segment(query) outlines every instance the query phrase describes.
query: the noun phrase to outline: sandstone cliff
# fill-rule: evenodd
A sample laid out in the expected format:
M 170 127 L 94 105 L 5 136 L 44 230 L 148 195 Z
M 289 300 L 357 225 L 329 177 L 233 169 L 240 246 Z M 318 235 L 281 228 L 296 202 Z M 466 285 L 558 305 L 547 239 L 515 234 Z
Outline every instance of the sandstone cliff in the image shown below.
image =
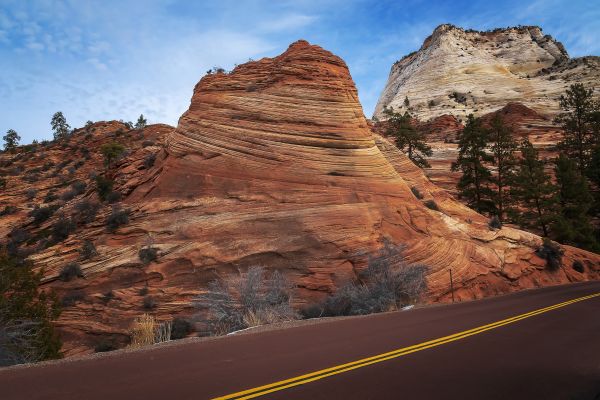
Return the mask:
M 593 87 L 600 79 L 600 57 L 570 58 L 562 44 L 548 35 L 544 35 L 539 27 L 531 26 L 503 29 L 484 32 L 463 29 L 447 24 L 436 28 L 431 36 L 426 39 L 419 50 L 404 57 L 393 65 L 386 86 L 379 99 L 374 115 L 379 118 L 383 117 L 382 111 L 385 106 L 405 110 L 403 103 L 406 96 L 410 102 L 409 110 L 420 120 L 424 121 L 446 114 L 463 117 L 473 112 L 477 116 L 497 110 L 510 102 L 517 102 L 544 114 L 555 114 L 558 110 L 558 98 L 570 84 L 578 82 Z
M 384 238 L 406 246 L 407 261 L 429 265 L 427 301 L 449 301 L 449 268 L 453 270 L 457 299 L 465 300 L 532 287 L 600 278 L 600 256 L 565 245 L 564 268 L 550 273 L 536 253 L 542 239 L 532 234 L 509 228 L 490 230 L 486 219 L 454 200 L 447 192 L 436 186 L 386 139 L 373 132 L 363 114 L 353 81 L 343 60 L 322 48 L 300 41 L 291 45 L 282 55 L 240 65 L 229 74 L 219 73 L 205 76 L 195 87 L 191 103 L 174 132 L 165 132 L 165 148 L 158 151 L 153 167 L 141 167 L 145 148 L 139 148 L 121 161 L 115 173 L 116 189 L 125 196 L 120 207 L 132 210 L 128 223 L 112 233 L 107 231 L 103 221 L 111 207 L 105 206 L 93 222 L 83 225 L 63 242 L 35 252 L 30 258 L 45 271 L 44 287 L 56 290 L 61 297 L 76 295 L 58 320 L 68 356 L 91 351 L 101 338 L 108 336 L 124 341 L 132 319 L 145 311 L 144 296 L 151 296 L 154 303 L 151 312 L 163 320 L 181 313 L 190 313 L 190 299 L 203 291 L 210 280 L 256 265 L 280 270 L 295 284 L 294 303 L 297 308 L 318 300 L 353 278 L 366 265 L 368 255 L 381 247 Z M 57 279 L 62 266 L 71 261 L 80 262 L 84 277 L 66 282 Z M 81 260 L 77 251 L 84 239 L 93 241 L 99 254 L 89 260 Z M 158 259 L 148 264 L 141 263 L 137 252 L 146 245 L 158 249 Z M 575 259 L 586 265 L 582 274 L 571 267 Z M 428 207 L 428 201 L 435 201 L 439 210 Z M 92 199 L 96 194 L 89 190 L 84 196 Z M 3 226 L 13 224 L 2 219 Z

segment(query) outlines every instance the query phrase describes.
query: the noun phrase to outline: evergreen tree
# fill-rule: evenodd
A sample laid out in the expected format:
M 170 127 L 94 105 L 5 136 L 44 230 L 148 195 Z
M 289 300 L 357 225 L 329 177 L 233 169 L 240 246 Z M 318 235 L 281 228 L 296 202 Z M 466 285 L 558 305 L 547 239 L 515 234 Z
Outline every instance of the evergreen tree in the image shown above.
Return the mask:
M 559 209 L 559 214 L 554 222 L 553 231 L 558 241 L 593 251 L 598 251 L 598 247 L 588 213 L 592 204 L 592 197 L 589 192 L 587 183 L 585 179 L 579 172 L 577 163 L 561 153 L 556 162 L 555 173 L 558 188 L 557 197 Z
M 34 273 L 29 263 L 9 256 L 3 249 L 0 253 L 0 366 L 28 362 L 33 362 L 60 357 L 60 340 L 50 321 L 57 319 L 60 311 L 55 297 L 39 291 L 38 289 L 42 276 L 42 272 Z
M 538 153 L 529 140 L 525 139 L 520 145 L 521 157 L 518 162 L 518 167 L 512 180 L 511 191 L 511 197 L 515 201 L 517 208 L 511 209 L 510 212 L 513 218 L 521 227 L 528 228 L 536 228 L 541 230 L 544 236 L 548 236 L 551 223 L 555 216 L 555 188 L 551 181 L 550 176 L 544 171 L 544 162 L 539 159 Z
M 406 108 L 408 108 L 410 106 L 410 102 L 407 96 L 406 95 L 403 103 Z
M 464 129 L 457 135 L 459 143 L 458 148 L 459 152 L 457 161 L 452 164 L 452 171 L 461 171 L 462 175 L 457 185 L 460 198 L 465 199 L 469 206 L 479 212 L 495 213 L 496 209 L 493 201 L 494 193 L 490 186 L 491 178 L 491 173 L 485 164 L 493 161 L 493 157 L 486 153 L 485 149 L 488 143 L 488 133 L 481 125 L 481 121 L 472 115 L 469 115 Z
M 593 89 L 586 89 L 582 84 L 578 83 L 570 86 L 565 95 L 561 95 L 560 100 L 560 107 L 564 112 L 556 118 L 556 122 L 561 124 L 564 130 L 564 138 L 559 144 L 559 148 L 568 156 L 577 161 L 577 166 L 582 176 L 585 176 L 588 165 L 589 165 L 591 152 L 594 145 L 594 120 L 595 112 L 598 111 L 598 105 L 593 99 Z
M 7 135 L 3 136 L 3 140 L 5 141 L 4 148 L 6 151 L 13 152 L 16 148 L 21 138 L 15 130 L 11 129 L 9 129 L 6 134 Z
M 101 146 L 101 153 L 103 154 L 106 168 L 110 168 L 113 162 L 117 160 L 124 152 L 125 150 L 124 146 L 120 144 L 115 142 L 110 142 L 112 143 L 107 143 Z
M 432 155 L 431 147 L 425 143 L 425 137 L 424 133 L 420 132 L 411 124 L 411 115 L 407 112 L 403 114 L 394 112 L 392 108 L 385 108 L 384 113 L 387 118 L 387 124 L 386 135 L 394 136 L 396 145 L 399 149 L 406 153 L 409 159 L 419 167 L 424 168 L 430 166 L 425 157 Z
M 497 169 L 493 181 L 496 187 L 495 200 L 497 211 L 497 215 L 500 221 L 503 221 L 505 211 L 509 202 L 509 184 L 513 176 L 516 162 L 514 154 L 518 147 L 516 142 L 513 137 L 512 129 L 505 125 L 503 119 L 497 114 L 491 121 L 489 133 L 489 139 L 492 144 L 491 149 L 493 157 L 493 162 Z
M 138 119 L 135 125 L 135 129 L 143 129 L 145 128 L 147 124 L 147 120 L 144 118 L 143 114 L 141 114 Z
M 59 111 L 54 114 L 51 121 L 51 126 L 54 132 L 54 140 L 64 139 L 68 137 L 70 131 L 70 127 L 67 123 L 63 113 Z

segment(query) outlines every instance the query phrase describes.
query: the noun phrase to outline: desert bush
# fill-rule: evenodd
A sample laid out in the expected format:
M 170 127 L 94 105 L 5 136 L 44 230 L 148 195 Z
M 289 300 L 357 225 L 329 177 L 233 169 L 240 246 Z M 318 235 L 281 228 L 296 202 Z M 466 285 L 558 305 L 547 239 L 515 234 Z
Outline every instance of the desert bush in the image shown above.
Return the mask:
M 100 206 L 98 203 L 86 199 L 79 201 L 75 206 L 75 208 L 78 217 L 81 222 L 88 223 L 92 222 L 95 218 L 97 213 Z
M 94 178 L 96 182 L 96 189 L 99 197 L 101 201 L 105 201 L 107 196 L 112 192 L 113 184 L 114 184 L 112 180 L 101 175 L 98 175 Z
M 419 190 L 415 187 L 411 187 L 411 191 L 416 198 L 420 200 L 423 199 L 423 196 Z
M 428 208 L 432 210 L 439 211 L 439 208 L 437 204 L 434 200 L 428 200 L 424 202 L 424 205 Z
M 271 273 L 269 277 L 265 276 L 264 267 L 251 267 L 246 272 L 225 280 L 221 279 L 210 282 L 207 291 L 195 299 L 193 303 L 200 311 L 197 316 L 204 324 L 209 334 L 214 335 L 224 334 L 248 327 L 295 319 L 297 315 L 293 310 L 290 304 L 292 287 L 278 271 Z
M 489 220 L 488 225 L 489 229 L 494 230 L 501 229 L 503 225 L 502 224 L 502 223 L 496 215 L 495 215 Z
M 156 144 L 152 141 L 146 140 L 142 142 L 142 146 L 143 148 L 151 146 L 153 146 Z
M 94 348 L 95 353 L 113 351 L 118 349 L 118 345 L 116 344 L 114 340 L 106 338 L 98 342 Z
M 38 225 L 50 218 L 54 214 L 58 208 L 58 206 L 52 205 L 54 206 L 38 207 L 34 208 L 30 213 L 33 218 L 33 222 Z
M 386 240 L 383 247 L 375 256 L 369 257 L 368 266 L 359 276 L 359 282 L 354 282 L 342 287 L 326 300 L 322 306 L 322 316 L 354 315 L 367 314 L 395 310 L 407 305 L 417 303 L 427 287 L 425 277 L 428 267 L 419 264 L 407 265 L 403 259 L 403 247 L 395 245 Z
M 92 241 L 85 239 L 79 251 L 81 257 L 85 260 L 89 259 L 97 255 L 98 254 L 96 249 Z
M 152 310 L 156 308 L 157 307 L 157 303 L 155 299 L 152 296 L 146 295 L 143 300 L 143 308 L 146 310 Z
M 52 224 L 52 240 L 56 243 L 62 242 L 67 239 L 70 234 L 74 232 L 76 228 L 76 224 L 69 218 L 65 217 L 64 215 L 60 215 L 57 221 Z
M 139 289 L 138 294 L 138 295 L 142 296 L 146 296 L 148 294 L 149 290 L 148 286 L 146 284 L 144 287 Z
M 71 185 L 71 189 L 75 194 L 76 195 L 80 195 L 84 193 L 87 187 L 86 183 L 82 181 L 76 181 Z
M 173 340 L 183 339 L 193 332 L 193 327 L 191 323 L 187 319 L 179 317 L 177 317 L 172 321 L 171 328 L 171 334 L 170 339 Z
M 131 347 L 140 347 L 168 341 L 170 340 L 171 332 L 171 323 L 167 321 L 165 322 L 157 322 L 155 318 L 147 314 L 143 314 L 143 315 L 135 319 L 130 330 L 131 340 Z
M 109 290 L 109 291 L 103 294 L 101 299 L 104 304 L 108 304 L 115 296 L 112 290 Z
M 58 195 L 57 195 L 55 190 L 52 189 L 51 191 L 50 189 L 44 198 L 43 202 L 46 203 L 50 203 L 58 199 Z
M 70 190 L 67 190 L 60 194 L 60 199 L 66 202 L 70 201 L 71 200 L 75 197 L 76 197 L 76 193 L 74 191 Z
M 128 223 L 129 221 L 129 216 L 130 212 L 127 210 L 121 209 L 117 207 L 113 207 L 111 214 L 107 217 L 106 221 L 106 225 L 109 232 L 114 233 L 119 227 Z
M 59 274 L 59 280 L 66 282 L 70 281 L 75 278 L 79 278 L 84 277 L 80 266 L 76 263 L 69 263 L 64 266 L 61 270 Z
M 27 191 L 26 189 L 25 195 L 26 199 L 30 201 L 34 199 L 37 194 L 37 190 L 35 189 L 28 189 Z
M 121 200 L 121 193 L 117 191 L 111 191 L 106 197 L 106 201 L 111 204 L 115 203 Z
M 584 266 L 582 262 L 578 260 L 575 260 L 572 265 L 573 269 L 576 271 L 580 273 L 583 273 L 585 270 Z
M 61 301 L 61 305 L 64 307 L 69 307 L 74 305 L 78 302 L 82 302 L 85 298 L 85 294 L 81 291 L 74 291 L 69 293 L 62 297 Z
M 147 169 L 151 168 L 154 164 L 156 159 L 156 154 L 152 153 L 147 155 L 146 155 L 144 159 L 144 167 Z
M 156 260 L 158 256 L 158 249 L 149 247 L 147 248 L 143 248 L 139 250 L 138 254 L 139 258 L 144 264 L 148 264 Z
M 0 216 L 9 215 L 16 213 L 18 211 L 17 207 L 10 205 L 6 205 L 2 211 L 0 211 Z
M 541 246 L 537 249 L 536 254 L 540 257 L 546 260 L 546 266 L 549 270 L 554 271 L 558 270 L 562 265 L 562 258 L 564 251 L 559 244 L 545 237 Z

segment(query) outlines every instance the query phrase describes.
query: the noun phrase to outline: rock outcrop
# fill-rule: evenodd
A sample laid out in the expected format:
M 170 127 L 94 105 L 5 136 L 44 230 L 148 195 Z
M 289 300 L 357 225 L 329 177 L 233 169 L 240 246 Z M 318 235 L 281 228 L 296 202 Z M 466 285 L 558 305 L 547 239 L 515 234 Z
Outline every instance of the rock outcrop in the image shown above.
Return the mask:
M 410 102 L 409 109 L 419 120 L 425 121 L 447 114 L 463 117 L 471 113 L 479 116 L 496 110 L 511 102 L 519 102 L 532 109 L 545 115 L 554 114 L 559 111 L 557 99 L 570 84 L 580 82 L 592 88 L 600 79 L 600 58 L 591 56 L 571 59 L 562 44 L 548 35 L 543 34 L 541 28 L 534 26 L 500 29 L 484 32 L 463 29 L 446 24 L 436 28 L 431 36 L 426 39 L 419 50 L 404 57 L 393 65 L 386 86 L 379 99 L 374 116 L 383 119 L 382 109 L 387 106 L 405 110 L 404 101 L 407 96 Z
M 600 256 L 564 245 L 563 269 L 552 273 L 545 268 L 545 261 L 535 254 L 542 241 L 537 235 L 509 228 L 489 230 L 487 219 L 455 201 L 447 192 L 436 186 L 386 139 L 373 132 L 363 114 L 353 81 L 343 60 L 324 49 L 299 40 L 279 56 L 242 64 L 229 73 L 208 74 L 196 85 L 189 109 L 183 114 L 176 129 L 165 138 L 165 148 L 157 153 L 153 167 L 138 168 L 141 157 L 135 152 L 122 161 L 115 175 L 116 189 L 126 195 L 120 207 L 130 209 L 129 223 L 110 233 L 102 223 L 110 209 L 103 209 L 97 218 L 64 241 L 30 256 L 45 273 L 44 287 L 53 288 L 62 297 L 77 295 L 64 311 L 59 321 L 67 356 L 91 351 L 102 337 L 125 338 L 132 319 L 146 311 L 163 320 L 181 313 L 190 313 L 190 300 L 205 289 L 208 281 L 257 265 L 279 270 L 295 284 L 294 305 L 298 308 L 319 300 L 356 276 L 357 272 L 366 267 L 369 254 L 381 248 L 384 238 L 405 246 L 406 261 L 429 265 L 427 302 L 450 300 L 449 269 L 453 271 L 456 298 L 465 300 L 532 287 L 600 278 Z M 71 261 L 80 262 L 84 277 L 64 283 L 57 278 L 62 266 Z M 77 250 L 84 239 L 93 241 L 99 254 L 89 260 L 80 260 Z M 139 261 L 138 250 L 149 246 L 158 250 L 158 259 L 148 264 Z M 574 270 L 570 265 L 578 259 L 586 266 L 583 274 Z

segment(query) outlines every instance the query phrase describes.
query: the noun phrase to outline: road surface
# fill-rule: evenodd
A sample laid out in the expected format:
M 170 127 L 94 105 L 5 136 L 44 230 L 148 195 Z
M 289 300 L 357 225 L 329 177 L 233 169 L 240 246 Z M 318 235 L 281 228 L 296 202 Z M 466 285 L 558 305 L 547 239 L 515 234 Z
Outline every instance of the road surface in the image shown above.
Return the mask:
M 0 370 L 0 399 L 80 399 L 84 400 L 151 399 L 241 399 L 246 398 L 283 399 L 547 399 L 600 400 L 600 281 L 533 290 L 472 302 L 428 307 L 407 311 L 335 320 L 285 329 L 231 336 L 214 340 L 119 353 L 103 357 L 29 367 Z

